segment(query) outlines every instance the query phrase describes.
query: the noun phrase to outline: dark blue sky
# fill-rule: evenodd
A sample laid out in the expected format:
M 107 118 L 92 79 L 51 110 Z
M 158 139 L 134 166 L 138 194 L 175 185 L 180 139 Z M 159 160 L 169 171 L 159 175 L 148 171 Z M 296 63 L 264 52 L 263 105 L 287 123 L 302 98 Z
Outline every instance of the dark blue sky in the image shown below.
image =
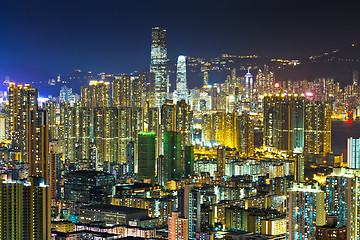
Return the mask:
M 111 72 L 130 72 L 134 70 L 147 70 L 149 65 L 151 32 L 151 26 L 165 26 L 168 31 L 168 56 L 173 58 L 180 54 L 203 57 L 217 56 L 221 53 L 253 54 L 283 57 L 296 57 L 319 53 L 354 42 L 360 42 L 360 21 L 358 10 L 352 1 L 338 1 L 334 3 L 320 0 L 304 1 L 250 0 L 246 1 L 236 0 L 232 1 L 222 0 L 192 0 L 124 1 L 120 0 L 112 1 L 75 1 L 46 1 L 28 0 L 10 1 L 0 0 L 0 64 L 14 63 L 40 69 L 52 73 L 67 73 L 76 68 L 87 70 Z

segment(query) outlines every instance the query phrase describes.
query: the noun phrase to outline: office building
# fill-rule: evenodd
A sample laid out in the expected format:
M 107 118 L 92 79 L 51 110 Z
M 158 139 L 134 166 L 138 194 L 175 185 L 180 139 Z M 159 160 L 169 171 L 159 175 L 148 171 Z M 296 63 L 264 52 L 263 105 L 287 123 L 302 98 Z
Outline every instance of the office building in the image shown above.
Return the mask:
M 149 86 L 155 91 L 151 93 L 152 97 L 152 107 L 156 107 L 160 108 L 165 102 L 168 97 L 169 91 L 169 79 L 167 61 L 168 63 L 167 54 L 166 29 L 159 27 L 153 27 L 152 30 L 151 58 L 150 71 L 151 75 L 149 76 L 154 80 L 150 79 L 150 85 L 154 84 L 154 86 Z
M 179 55 L 177 61 L 177 78 L 176 83 L 177 99 L 178 101 L 183 100 L 185 100 L 186 103 L 188 103 L 188 92 L 187 88 L 186 69 L 186 56 L 182 55 Z

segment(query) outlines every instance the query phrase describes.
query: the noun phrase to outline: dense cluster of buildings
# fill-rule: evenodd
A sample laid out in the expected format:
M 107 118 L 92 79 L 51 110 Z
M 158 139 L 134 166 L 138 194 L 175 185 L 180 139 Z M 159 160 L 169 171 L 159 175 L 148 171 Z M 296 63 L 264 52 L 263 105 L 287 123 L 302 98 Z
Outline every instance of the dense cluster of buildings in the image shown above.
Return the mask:
M 354 115 L 358 96 L 357 80 L 358 74 L 354 71 L 354 83 L 343 90 L 331 79 L 317 79 L 312 82 L 277 82 L 271 69 L 266 65 L 254 78 L 249 68 L 243 77 L 235 67 L 223 83 L 209 84 L 210 65 L 202 69 L 203 87 L 189 90 L 187 86 L 187 56 L 179 55 L 177 63 L 177 74 L 175 90 L 170 92 L 166 36 L 166 29 L 155 27 L 152 31 L 150 72 L 116 76 L 113 81 L 93 80 L 81 89 L 80 95 L 74 94 L 70 88 L 62 88 L 60 98 L 38 103 L 38 90 L 30 85 L 17 85 L 11 82 L 0 112 L 0 194 L 0 239 L 101 239 L 138 238 L 145 239 L 162 238 L 187 240 L 223 238 L 232 239 L 357 239 L 360 234 L 359 208 L 360 144 L 359 139 L 348 139 L 348 169 L 342 155 L 333 155 L 331 148 L 331 123 L 333 117 Z

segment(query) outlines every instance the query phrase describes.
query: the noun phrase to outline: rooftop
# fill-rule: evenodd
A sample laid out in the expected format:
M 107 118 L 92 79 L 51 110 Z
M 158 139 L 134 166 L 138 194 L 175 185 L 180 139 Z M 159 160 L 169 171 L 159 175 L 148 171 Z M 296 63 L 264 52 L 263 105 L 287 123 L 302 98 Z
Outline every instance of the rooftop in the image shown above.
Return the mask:
M 98 211 L 108 212 L 119 213 L 127 214 L 134 213 L 146 213 L 149 211 L 146 209 L 136 208 L 120 206 L 108 204 L 94 204 L 96 205 L 92 205 L 82 206 L 81 209 L 93 210 Z

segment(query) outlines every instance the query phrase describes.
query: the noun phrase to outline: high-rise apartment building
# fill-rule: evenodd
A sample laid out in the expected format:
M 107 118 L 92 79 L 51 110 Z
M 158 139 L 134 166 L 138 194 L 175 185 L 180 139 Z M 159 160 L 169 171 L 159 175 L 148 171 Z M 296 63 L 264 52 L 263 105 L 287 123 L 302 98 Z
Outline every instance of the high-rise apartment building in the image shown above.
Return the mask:
M 234 130 L 236 131 L 234 135 L 235 139 L 234 138 L 236 148 L 240 153 L 241 154 L 246 156 L 250 156 L 254 154 L 254 122 L 250 117 L 249 115 L 245 114 L 241 115 L 239 115 L 235 116 L 236 125 Z
M 38 105 L 37 101 L 38 95 L 38 90 L 34 88 L 28 84 L 15 86 L 15 83 L 9 83 L 9 90 L 8 117 L 8 132 L 12 141 L 12 146 L 13 150 L 19 153 L 16 157 L 18 161 L 28 161 L 28 154 L 29 134 L 28 136 L 30 111 L 36 110 Z
M 34 176 L 43 178 L 45 184 L 49 185 L 49 135 L 48 116 L 45 110 L 38 109 L 30 111 L 29 118 L 29 127 L 27 131 L 29 137 L 28 142 L 28 154 L 29 172 L 29 176 Z
M 172 212 L 172 214 L 168 221 L 168 239 L 171 240 L 188 240 L 188 219 L 185 218 L 180 216 L 182 214 L 179 212 Z
M 331 124 L 332 106 L 330 102 L 306 101 L 305 111 L 304 126 L 305 127 L 304 150 L 305 153 L 325 154 L 331 152 Z
M 221 145 L 217 147 L 217 173 L 218 177 L 224 177 L 226 174 L 226 150 L 224 146 Z
M 178 102 L 176 106 L 176 131 L 180 132 L 182 136 L 182 144 L 183 148 L 192 144 L 193 124 L 193 111 L 190 110 L 190 105 L 186 104 L 185 100 L 183 99 L 179 101 Z
M 195 186 L 191 184 L 187 184 L 178 191 L 179 196 L 178 197 L 178 209 L 182 216 L 188 219 L 188 239 L 196 239 L 196 232 L 200 232 L 201 224 L 201 204 L 200 197 L 201 199 L 201 194 L 199 189 L 194 187 Z
M 136 107 L 140 108 L 140 107 L 144 108 L 146 100 L 146 76 L 144 72 L 139 72 L 134 75 L 125 74 L 120 76 L 116 76 L 113 85 L 113 107 Z
M 331 104 L 326 102 L 315 102 L 302 96 L 297 96 L 296 94 L 293 96 L 265 96 L 264 101 L 264 145 L 274 147 L 280 150 L 291 152 L 300 152 L 316 154 L 325 154 L 331 151 Z
M 360 198 L 359 194 L 360 188 L 360 169 L 334 168 L 333 173 L 326 178 L 326 211 L 329 216 L 337 216 L 337 226 L 342 227 L 346 227 L 347 235 L 347 239 L 359 239 L 360 233 L 360 221 L 358 217 L 360 213 Z
M 113 106 L 116 107 L 131 107 L 132 99 L 132 87 L 130 75 L 126 74 L 123 75 L 118 77 L 115 77 L 115 79 L 113 83 Z
M 287 208 L 287 239 L 291 240 L 304 239 L 315 239 L 316 233 L 316 226 L 321 226 L 325 225 L 325 210 L 324 193 L 317 184 L 312 185 L 303 183 L 294 183 L 293 187 L 288 191 Z
M 168 97 L 169 91 L 169 79 L 167 61 L 168 63 L 167 54 L 166 31 L 166 29 L 159 27 L 153 27 L 152 30 L 151 58 L 150 72 L 155 74 L 149 76 L 154 78 L 153 81 L 150 78 L 150 84 L 154 84 L 152 96 L 152 103 L 153 103 L 151 107 L 161 107 L 165 102 Z
M 118 145 L 118 109 L 114 107 L 99 107 L 94 109 L 94 133 L 93 131 L 94 142 L 97 147 L 99 151 L 98 158 L 98 166 L 101 170 L 112 164 L 117 164 L 119 160 Z
M 46 111 L 48 115 L 49 135 L 49 139 L 52 140 L 58 139 L 58 132 L 56 120 L 56 103 L 52 101 L 48 101 L 44 103 L 43 109 L 46 110 Z
M 347 166 L 350 168 L 360 169 L 360 137 L 359 139 L 355 139 L 351 137 L 347 139 Z
M 1 178 L 0 185 L 0 208 L 1 212 L 0 219 L 0 239 L 28 239 L 32 240 L 39 239 L 51 239 L 51 234 L 50 195 L 49 186 L 44 184 L 43 179 L 38 177 L 29 177 L 27 182 L 15 181 L 10 180 L 6 181 Z
M 304 141 L 304 134 L 305 98 L 296 96 L 265 96 L 264 101 L 264 142 L 265 146 L 269 146 L 277 148 L 277 149 L 291 152 L 297 149 L 303 149 Z

